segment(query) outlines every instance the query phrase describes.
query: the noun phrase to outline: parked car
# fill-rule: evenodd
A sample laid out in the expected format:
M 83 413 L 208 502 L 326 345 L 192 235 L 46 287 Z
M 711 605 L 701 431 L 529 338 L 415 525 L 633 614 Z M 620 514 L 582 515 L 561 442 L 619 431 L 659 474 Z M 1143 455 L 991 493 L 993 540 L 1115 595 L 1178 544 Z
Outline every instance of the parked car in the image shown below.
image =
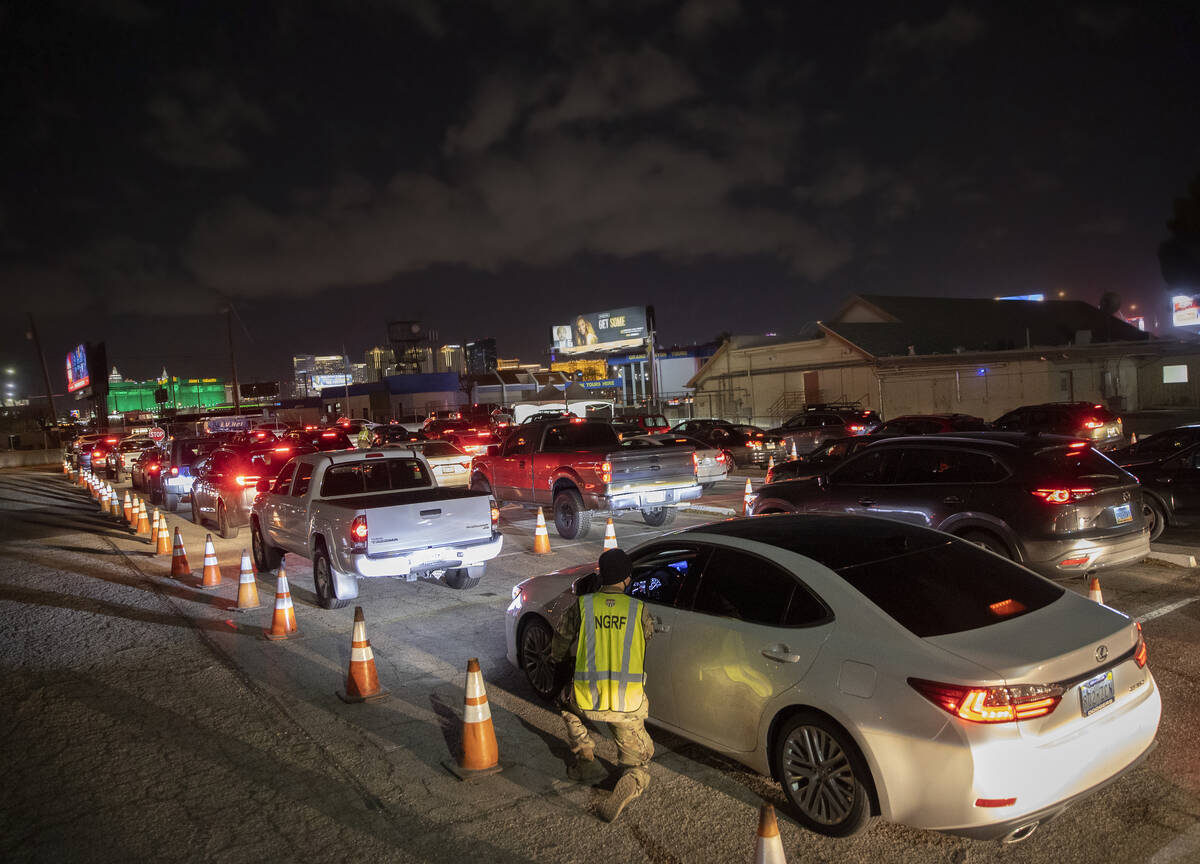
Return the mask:
M 481 428 L 466 430 L 448 430 L 442 433 L 441 439 L 452 444 L 465 453 L 472 456 L 484 454 L 489 446 L 500 443 L 500 439 L 491 431 L 490 427 L 485 426 Z
M 1107 455 L 1119 464 L 1153 461 L 1167 457 L 1200 442 L 1200 424 L 1190 424 L 1155 433 L 1125 447 L 1110 451 Z
M 981 418 L 966 414 L 951 413 L 949 414 L 921 414 L 903 415 L 887 421 L 871 434 L 884 433 L 911 435 L 933 434 L 966 431 L 985 431 L 990 426 Z
M 178 437 L 160 447 L 161 458 L 159 472 L 148 471 L 146 476 L 145 487 L 153 503 L 162 503 L 169 512 L 177 512 L 181 502 L 189 501 L 194 478 L 192 472 L 197 462 L 221 447 L 221 441 L 211 437 Z
M 191 520 L 199 526 L 211 521 L 215 523 L 222 538 L 237 538 L 240 528 L 249 524 L 250 508 L 254 500 L 258 480 L 264 479 L 273 481 L 287 462 L 298 455 L 315 452 L 315 448 L 303 444 L 274 442 L 267 444 L 221 447 L 199 461 L 194 470 L 195 478 L 191 488 Z
M 621 413 L 613 418 L 614 424 L 619 423 L 631 424 L 638 427 L 646 434 L 658 434 L 670 432 L 671 426 L 663 414 L 638 413 Z
M 119 480 L 123 473 L 128 473 L 132 467 L 134 461 L 144 452 L 151 449 L 157 449 L 157 443 L 147 436 L 129 436 L 122 439 L 109 449 L 105 461 L 107 475 L 111 478 Z
M 1167 526 L 1193 524 L 1200 515 L 1200 441 L 1193 437 L 1192 430 L 1200 431 L 1200 427 L 1184 427 L 1187 431 L 1180 435 L 1176 429 L 1147 439 L 1133 446 L 1151 445 L 1141 449 L 1137 455 L 1126 455 L 1119 460 L 1122 467 L 1136 477 L 1141 484 L 1144 512 L 1151 541 L 1158 539 Z
M 108 454 L 118 446 L 121 437 L 109 434 L 102 438 L 95 441 L 89 446 L 85 446 L 80 452 L 82 466 L 90 469 L 94 474 L 106 476 L 110 479 L 115 479 L 114 469 L 108 465 Z
M 356 449 L 356 445 L 347 433 L 341 427 L 334 427 L 324 428 L 318 427 L 313 429 L 291 430 L 280 441 L 289 442 L 298 447 L 310 447 L 321 452 L 348 449 Z
M 400 443 L 385 448 L 389 453 L 394 449 L 406 450 L 425 459 L 437 486 L 442 487 L 465 487 L 469 485 L 472 457 L 450 442 L 445 440 L 424 441 Z
M 141 452 L 132 464 L 129 470 L 130 483 L 134 490 L 150 494 L 152 488 L 159 483 L 159 475 L 162 469 L 163 451 L 158 447 L 154 447 Z
M 403 425 L 397 424 L 379 425 L 371 430 L 370 447 L 378 447 L 396 443 L 404 443 L 422 441 L 426 440 L 424 433 L 418 430 L 414 431 Z
M 655 538 L 633 550 L 630 595 L 646 603 L 655 627 L 644 652 L 645 684 L 651 722 L 777 780 L 799 824 L 816 833 L 842 838 L 862 830 L 875 813 L 892 822 L 979 839 L 1020 839 L 1138 765 L 1153 748 L 1162 705 L 1140 626 L 1123 613 L 1090 601 L 994 554 L 935 530 L 865 516 L 799 515 L 722 521 Z M 561 682 L 548 650 L 567 610 L 597 585 L 593 564 L 526 579 L 515 586 L 505 620 L 507 657 L 540 696 L 554 698 Z
M 689 420 L 676 425 L 671 431 L 678 434 L 685 434 L 701 441 L 712 448 L 725 451 L 733 461 L 735 466 L 750 466 L 765 467 L 772 458 L 778 462 L 786 458 L 787 451 L 782 438 L 751 425 L 707 420 Z
M 358 595 L 358 578 L 437 578 L 450 588 L 463 589 L 477 586 L 488 562 L 500 552 L 503 540 L 498 530 L 499 510 L 490 496 L 465 490 L 437 489 L 427 463 L 418 456 L 390 449 L 299 456 L 286 463 L 276 479 L 259 479 L 251 516 L 253 554 L 260 572 L 276 569 L 285 551 L 311 558 L 317 602 L 324 608 L 340 608 Z
M 1149 554 L 1149 537 L 1143 511 L 1143 497 L 1136 478 L 1082 441 L 1056 436 L 991 433 L 961 433 L 955 436 L 900 437 L 876 442 L 827 473 L 807 479 L 779 482 L 761 487 L 751 507 L 751 514 L 806 512 L 871 513 L 934 528 L 959 536 L 1046 574 L 1083 573 L 1140 561 Z
M 697 438 L 680 434 L 666 433 L 649 436 L 651 440 L 659 442 L 664 446 L 677 446 L 689 448 L 695 453 L 696 478 L 704 490 L 713 488 L 717 482 L 726 479 L 732 466 L 725 450 L 710 445 Z
M 681 449 L 663 448 L 648 452 L 624 447 L 607 421 L 575 417 L 522 424 L 502 444 L 489 447 L 486 455 L 473 458 L 470 488 L 493 494 L 499 502 L 552 507 L 556 530 L 565 540 L 587 535 L 594 514 L 603 517 L 622 510 L 639 510 L 645 523 L 656 528 L 674 521 L 677 504 L 698 498 L 703 493 L 697 481 L 691 454 Z
M 811 452 L 830 439 L 870 434 L 876 431 L 881 424 L 881 420 L 874 410 L 862 408 L 858 405 L 845 403 L 824 403 L 810 405 L 769 432 L 782 437 L 789 452 L 794 448 L 798 454 Z
M 1004 431 L 1021 431 L 1067 435 L 1087 439 L 1097 450 L 1110 450 L 1123 447 L 1126 443 L 1122 419 L 1100 404 L 1088 402 L 1050 403 L 1020 407 L 1003 415 L 992 424 L 994 429 Z
M 77 436 L 66 446 L 67 460 L 76 467 L 90 467 L 90 446 L 107 437 L 106 433 L 90 433 Z M 82 461 L 83 452 L 86 447 L 88 451 L 87 464 Z
M 647 435 L 647 431 L 637 424 L 615 421 L 610 424 L 620 440 Z
M 826 473 L 850 456 L 877 441 L 896 436 L 879 433 L 869 435 L 833 439 L 807 454 L 799 455 L 796 459 L 777 464 L 767 471 L 766 484 L 794 479 L 801 479 Z
M 445 437 L 448 433 L 459 432 L 465 433 L 490 432 L 490 425 L 486 423 L 477 424 L 472 421 L 460 418 L 440 418 L 428 420 L 424 425 L 423 430 L 428 438 L 433 439 Z

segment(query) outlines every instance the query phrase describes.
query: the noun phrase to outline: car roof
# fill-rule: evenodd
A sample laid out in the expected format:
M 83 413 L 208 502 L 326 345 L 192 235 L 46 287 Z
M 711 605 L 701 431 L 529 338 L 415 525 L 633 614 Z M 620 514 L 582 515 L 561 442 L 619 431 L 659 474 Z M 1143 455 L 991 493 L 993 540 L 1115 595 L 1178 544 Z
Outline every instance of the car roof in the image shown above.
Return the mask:
M 942 533 L 918 526 L 874 517 L 843 514 L 778 514 L 729 519 L 676 532 L 670 536 L 709 535 L 736 538 L 764 544 L 805 556 L 833 570 L 838 570 L 946 544 L 951 539 Z
M 1011 451 L 1016 450 L 1037 451 L 1057 445 L 1066 446 L 1084 440 L 1073 436 L 1027 432 L 1002 432 L 985 430 L 909 436 L 903 435 L 892 438 L 881 436 L 877 446 L 893 446 L 905 444 L 972 447 Z

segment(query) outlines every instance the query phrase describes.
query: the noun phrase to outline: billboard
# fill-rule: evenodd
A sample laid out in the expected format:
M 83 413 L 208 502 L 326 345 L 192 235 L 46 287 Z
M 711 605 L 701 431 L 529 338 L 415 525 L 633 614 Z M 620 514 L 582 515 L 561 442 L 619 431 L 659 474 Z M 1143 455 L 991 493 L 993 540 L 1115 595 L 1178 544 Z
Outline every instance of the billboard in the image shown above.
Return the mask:
M 87 360 L 87 349 L 85 345 L 81 344 L 72 349 L 66 357 L 67 393 L 74 392 L 88 386 L 90 382 Z
M 350 375 L 342 374 L 315 374 L 311 375 L 311 389 L 319 389 L 337 387 L 344 387 L 353 382 Z
M 1197 303 L 1195 297 L 1188 295 L 1177 295 L 1172 298 L 1172 320 L 1173 326 L 1179 327 L 1200 325 L 1200 307 Z
M 638 347 L 643 344 L 647 336 L 646 312 L 644 307 L 625 307 L 608 311 L 577 315 L 570 324 L 552 326 L 552 343 L 554 350 L 564 354 L 573 354 L 591 351 L 608 351 L 617 349 Z

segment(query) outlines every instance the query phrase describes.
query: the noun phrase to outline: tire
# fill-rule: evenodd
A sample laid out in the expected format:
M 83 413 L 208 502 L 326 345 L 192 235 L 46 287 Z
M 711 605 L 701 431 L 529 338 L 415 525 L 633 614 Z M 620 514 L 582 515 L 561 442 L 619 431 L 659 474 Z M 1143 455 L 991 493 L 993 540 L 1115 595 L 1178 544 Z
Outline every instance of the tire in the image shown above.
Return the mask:
M 554 518 L 557 534 L 563 539 L 570 540 L 587 535 L 591 526 L 592 512 L 584 509 L 582 499 L 578 492 L 572 489 L 565 489 L 555 495 L 553 503 Z
M 192 522 L 198 526 L 203 526 L 204 524 L 203 517 L 198 504 L 194 490 L 191 496 L 190 511 L 190 517 Z
M 646 525 L 653 527 L 659 527 L 673 523 L 677 515 L 677 510 L 672 507 L 661 507 L 641 511 L 643 520 Z
M 530 686 L 539 697 L 547 701 L 553 701 L 559 691 L 557 671 L 550 655 L 553 633 L 549 625 L 541 617 L 531 616 L 521 627 L 518 637 L 518 656 L 521 668 Z
M 996 536 L 986 531 L 974 530 L 969 530 L 957 535 L 961 539 L 974 544 L 1005 558 L 1012 560 L 1012 555 L 1007 546 Z
M 483 568 L 479 567 L 476 575 L 471 574 L 471 567 L 447 569 L 441 580 L 447 587 L 457 590 L 464 590 L 476 587 L 481 580 L 483 573 Z
M 179 506 L 179 495 L 166 494 L 165 497 L 165 505 L 167 510 L 173 513 L 178 512 Z
M 1144 517 L 1149 533 L 1150 542 L 1157 540 L 1166 528 L 1167 522 L 1165 510 L 1157 500 L 1147 495 L 1143 500 L 1143 509 Z
M 486 478 L 479 474 L 475 474 L 471 478 L 469 485 L 470 491 L 490 494 L 492 491 L 491 487 Z
M 773 744 L 772 758 L 776 773 L 793 812 L 799 822 L 810 831 L 830 837 L 848 837 L 863 831 L 871 821 L 872 797 L 870 774 L 858 747 L 846 732 L 826 717 L 814 711 L 805 710 L 790 718 L 779 732 Z
M 227 539 L 236 539 L 240 531 L 239 527 L 230 524 L 226 508 L 222 502 L 218 499 L 217 510 L 217 516 L 218 532 L 221 537 Z
M 315 546 L 312 558 L 315 594 L 319 607 L 326 609 L 339 609 L 345 607 L 349 601 L 337 599 L 333 592 L 333 579 L 329 556 L 322 541 Z
M 156 504 L 159 503 L 162 497 L 162 491 L 157 487 L 150 487 L 148 490 L 148 496 L 152 504 Z
M 252 552 L 256 566 L 259 572 L 265 572 L 277 570 L 283 558 L 283 552 L 268 543 L 257 520 L 252 520 L 251 532 L 252 536 Z

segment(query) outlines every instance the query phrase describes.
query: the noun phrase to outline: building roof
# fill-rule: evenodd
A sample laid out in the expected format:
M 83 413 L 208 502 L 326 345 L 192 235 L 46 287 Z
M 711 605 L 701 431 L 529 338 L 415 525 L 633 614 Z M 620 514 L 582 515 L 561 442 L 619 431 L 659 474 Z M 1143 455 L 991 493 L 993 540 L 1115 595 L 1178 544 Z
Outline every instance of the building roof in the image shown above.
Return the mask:
M 965 298 L 921 297 L 862 294 L 854 296 L 833 320 L 821 323 L 822 329 L 874 357 L 946 354 L 1115 342 L 1145 341 L 1149 335 L 1085 302 L 1064 300 L 1030 301 Z

